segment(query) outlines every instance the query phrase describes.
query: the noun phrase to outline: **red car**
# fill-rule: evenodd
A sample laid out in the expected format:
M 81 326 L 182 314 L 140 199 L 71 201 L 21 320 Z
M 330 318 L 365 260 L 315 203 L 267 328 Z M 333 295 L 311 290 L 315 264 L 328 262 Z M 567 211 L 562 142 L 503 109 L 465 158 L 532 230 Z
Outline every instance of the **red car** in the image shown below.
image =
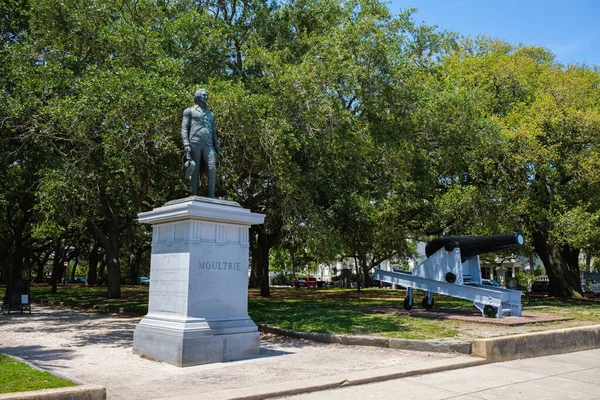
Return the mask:
M 310 287 L 317 288 L 317 279 L 312 277 L 309 277 L 305 278 L 306 283 L 306 287 Z

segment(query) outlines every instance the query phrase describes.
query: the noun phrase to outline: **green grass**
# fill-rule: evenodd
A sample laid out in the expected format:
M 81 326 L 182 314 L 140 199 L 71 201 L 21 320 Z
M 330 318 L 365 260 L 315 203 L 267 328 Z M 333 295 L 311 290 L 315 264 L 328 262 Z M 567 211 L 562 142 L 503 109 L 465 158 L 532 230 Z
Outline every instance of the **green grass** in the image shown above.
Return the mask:
M 271 298 L 252 298 L 249 303 L 249 314 L 255 323 L 272 325 L 285 329 L 307 332 L 358 335 L 374 335 L 386 337 L 422 340 L 429 339 L 454 338 L 458 333 L 458 322 L 423 318 L 409 317 L 402 309 L 403 292 L 383 290 L 362 290 L 360 294 L 353 290 L 329 290 L 325 291 L 282 289 L 275 289 Z M 287 298 L 288 292 L 291 297 Z
M 8 356 L 0 354 L 0 394 L 45 389 L 75 386 L 73 382 L 53 376 L 47 372 L 42 372 L 30 367 L 26 364 L 19 362 Z
M 530 303 L 529 306 L 545 306 L 542 308 L 528 308 L 526 299 L 524 298 L 522 302 L 525 308 L 525 312 L 533 314 L 538 314 L 553 315 L 570 318 L 580 321 L 587 321 L 596 323 L 600 323 L 600 299 L 593 301 L 585 299 L 581 300 L 575 299 L 566 301 L 564 300 L 552 298 L 544 298 L 538 299 Z
M 553 323 L 529 325 L 525 328 L 504 328 L 486 327 L 478 324 L 406 315 L 401 304 L 405 295 L 404 291 L 372 289 L 362 290 L 360 294 L 353 290 L 326 290 L 322 291 L 285 289 L 273 289 L 271 298 L 261 298 L 251 292 L 251 299 L 249 303 L 249 312 L 254 322 L 277 326 L 286 329 L 309 332 L 344 334 L 359 334 L 398 338 L 423 340 L 432 339 L 448 339 L 467 340 L 474 337 L 479 337 L 479 331 L 486 330 L 484 337 L 521 333 L 523 329 L 534 331 L 562 328 L 561 323 Z M 600 323 L 600 299 L 592 300 L 564 300 L 549 298 L 541 298 L 531 305 L 546 306 L 540 309 L 526 310 L 527 314 L 547 314 L 575 318 L 574 324 Z M 435 309 L 476 311 L 472 302 L 435 294 Z M 416 291 L 414 300 L 415 308 L 420 308 L 423 292 Z
M 272 288 L 270 298 L 262 298 L 253 288 L 249 292 L 249 313 L 254 322 L 299 331 L 338 334 L 367 335 L 420 340 L 434 339 L 439 340 L 467 340 L 472 337 L 481 337 L 480 329 L 471 324 L 455 321 L 411 316 L 404 312 L 402 304 L 405 294 L 403 290 L 364 289 L 359 293 L 354 289 L 308 289 Z M 106 299 L 106 288 L 75 285 L 58 286 L 58 293 L 52 295 L 48 286 L 32 286 L 32 302 L 44 301 L 79 308 L 116 312 L 121 310 L 143 315 L 147 312 L 148 286 L 122 286 L 122 299 Z M 544 308 L 526 309 L 525 314 L 548 314 L 574 318 L 576 324 L 600 323 L 600 298 L 567 301 L 553 298 L 537 298 L 530 306 L 545 306 Z M 466 310 L 475 311 L 472 302 L 435 294 L 435 309 Z M 558 323 L 528 326 L 528 331 L 564 327 Z M 423 292 L 416 290 L 414 300 L 415 308 L 420 308 Z M 483 336 L 511 334 L 520 331 L 498 330 L 494 332 L 488 332 Z M 527 303 L 524 297 L 523 306 Z
M 148 286 L 121 286 L 122 299 L 106 299 L 107 291 L 106 287 L 88 287 L 80 285 L 59 285 L 55 294 L 50 293 L 50 289 L 47 285 L 31 287 L 31 297 L 33 302 L 52 302 L 55 304 L 62 304 L 66 306 L 84 309 L 99 309 L 110 312 L 117 312 L 121 310 L 142 315 L 147 313 L 148 301 Z

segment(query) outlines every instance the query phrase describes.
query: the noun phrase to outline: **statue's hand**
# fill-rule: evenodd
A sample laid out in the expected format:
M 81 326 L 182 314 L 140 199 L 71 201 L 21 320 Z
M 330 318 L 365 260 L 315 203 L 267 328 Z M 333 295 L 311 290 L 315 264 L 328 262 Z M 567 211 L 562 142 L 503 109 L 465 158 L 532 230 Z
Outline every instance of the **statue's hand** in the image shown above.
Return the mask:
M 223 157 L 223 155 L 221 149 L 219 149 L 218 148 L 217 153 L 219 156 L 219 157 Z
M 191 159 L 191 147 L 187 146 L 185 148 L 186 157 L 189 159 Z

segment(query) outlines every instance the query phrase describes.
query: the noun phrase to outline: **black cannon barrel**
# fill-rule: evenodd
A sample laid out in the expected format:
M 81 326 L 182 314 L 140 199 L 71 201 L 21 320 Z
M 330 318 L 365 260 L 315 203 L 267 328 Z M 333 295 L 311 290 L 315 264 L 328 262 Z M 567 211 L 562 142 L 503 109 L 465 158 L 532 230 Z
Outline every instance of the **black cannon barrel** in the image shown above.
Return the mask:
M 454 248 L 459 247 L 461 251 L 461 255 L 463 259 L 473 256 L 491 252 L 494 252 L 506 249 L 523 246 L 524 244 L 524 239 L 521 233 L 511 233 L 507 234 L 500 234 L 484 236 L 453 236 L 441 237 L 431 240 L 426 246 L 426 256 L 429 257 L 443 247 L 448 251 Z

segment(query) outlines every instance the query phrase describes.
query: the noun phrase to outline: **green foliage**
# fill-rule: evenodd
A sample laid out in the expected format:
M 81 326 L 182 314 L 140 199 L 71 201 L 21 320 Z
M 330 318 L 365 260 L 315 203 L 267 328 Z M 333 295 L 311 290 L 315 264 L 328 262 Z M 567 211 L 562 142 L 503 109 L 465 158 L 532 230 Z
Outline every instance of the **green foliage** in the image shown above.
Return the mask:
M 521 287 L 527 288 L 529 290 L 531 286 L 531 285 L 535 280 L 535 276 L 529 273 L 521 271 L 517 271 L 516 276 L 516 280 L 517 284 Z
M 75 386 L 75 384 L 67 380 L 55 377 L 49 373 L 40 371 L 3 354 L 0 354 L 0 393 L 9 393 L 27 391 Z
M 4 1 L 0 22 L 0 155 L 0 262 L 4 277 L 21 275 L 24 263 L 42 262 L 51 247 L 63 256 L 74 249 L 83 254 L 99 242 L 109 269 L 109 294 L 117 297 L 120 279 L 137 275 L 149 243 L 148 228 L 138 226 L 136 214 L 188 194 L 188 183 L 180 175 L 180 126 L 182 109 L 191 104 L 193 92 L 200 86 L 208 88 L 224 154 L 218 165 L 217 196 L 234 200 L 253 211 L 267 214 L 264 226 L 252 228 L 253 282 L 268 273 L 270 250 L 277 248 L 276 267 L 306 268 L 344 256 L 357 259 L 364 279 L 381 260 L 411 256 L 411 241 L 441 234 L 485 234 L 520 230 L 528 236 L 526 252 L 537 251 L 544 260 L 556 294 L 577 291 L 575 260 L 580 250 L 596 256 L 600 248 L 600 162 L 597 133 L 600 126 L 600 75 L 589 67 L 557 65 L 548 50 L 482 38 L 457 39 L 454 34 L 414 22 L 411 9 L 393 16 L 381 1 L 252 1 L 194 2 L 48 0 L 34 1 Z M 122 260 L 134 260 L 126 273 L 121 270 Z
M 432 144 L 432 161 L 437 171 L 441 193 L 434 201 L 437 218 L 431 221 L 431 229 L 441 226 L 444 233 L 485 234 L 506 231 L 521 231 L 527 235 L 528 251 L 535 250 L 544 262 L 555 294 L 566 296 L 580 289 L 576 259 L 579 249 L 596 248 L 599 225 L 595 223 L 598 210 L 597 151 L 598 144 L 596 132 L 599 125 L 599 75 L 588 68 L 572 66 L 564 67 L 553 63 L 552 58 L 545 50 L 532 47 L 517 47 L 487 39 L 467 42 L 462 49 L 445 58 L 442 67 L 444 73 L 429 80 L 429 87 L 437 89 L 435 94 L 426 97 L 422 108 L 415 114 Z
M 290 279 L 283 273 L 279 273 L 272 278 L 271 283 L 274 285 L 286 285 L 286 286 L 290 284 Z

